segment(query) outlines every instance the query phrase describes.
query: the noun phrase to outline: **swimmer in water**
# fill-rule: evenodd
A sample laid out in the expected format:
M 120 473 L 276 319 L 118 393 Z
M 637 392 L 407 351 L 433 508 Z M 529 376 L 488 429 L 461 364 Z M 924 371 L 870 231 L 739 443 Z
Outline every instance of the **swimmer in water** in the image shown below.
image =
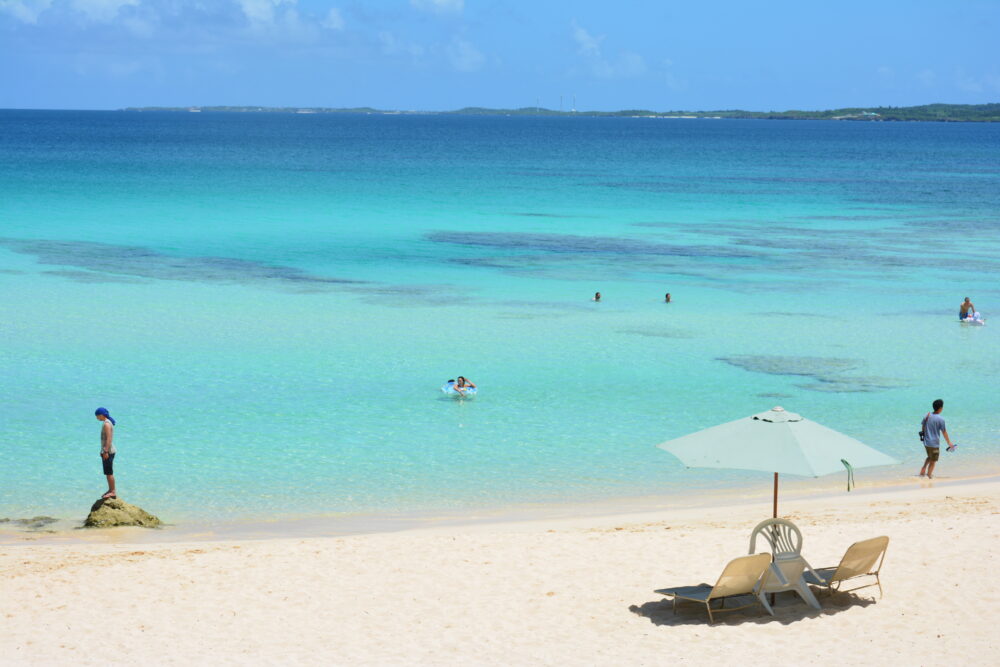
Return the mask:
M 458 376 L 457 382 L 452 387 L 460 394 L 464 396 L 467 390 L 472 389 L 476 389 L 476 385 L 472 382 L 463 376 Z
M 601 294 L 600 292 L 596 292 L 592 300 L 596 302 L 600 302 L 601 300 Z
M 670 293 L 666 293 L 665 296 L 665 303 L 671 303 L 672 299 L 671 300 L 671 295 Z
M 959 316 L 960 320 L 965 320 L 972 316 L 976 311 L 974 304 L 970 301 L 969 297 L 965 297 L 964 302 L 960 305 L 960 309 Z

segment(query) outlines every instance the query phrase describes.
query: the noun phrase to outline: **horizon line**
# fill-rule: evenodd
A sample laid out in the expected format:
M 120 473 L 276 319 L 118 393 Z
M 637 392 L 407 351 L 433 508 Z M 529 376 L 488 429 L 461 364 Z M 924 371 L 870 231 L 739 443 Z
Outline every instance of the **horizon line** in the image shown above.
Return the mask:
M 633 112 L 645 112 L 659 114 L 704 113 L 720 112 L 771 113 L 820 113 L 859 109 L 889 109 L 898 110 L 932 106 L 971 107 L 984 107 L 1000 105 L 999 101 L 973 104 L 942 102 L 931 102 L 909 105 L 856 105 L 824 108 L 756 109 L 734 107 L 724 108 L 656 110 L 638 107 L 613 109 L 573 109 L 568 111 L 533 105 L 514 107 L 492 107 L 472 105 L 449 109 L 411 108 L 381 108 L 364 105 L 343 107 L 308 105 L 215 104 L 180 104 L 172 105 L 160 104 L 132 105 L 121 107 L 82 108 L 70 107 L 0 107 L 0 111 L 109 111 L 206 109 L 217 110 L 229 108 L 235 109 L 286 110 L 364 111 L 385 113 L 436 114 L 447 114 L 470 110 L 494 111 L 498 112 L 511 111 L 544 113 L 568 115 L 577 114 L 611 114 Z

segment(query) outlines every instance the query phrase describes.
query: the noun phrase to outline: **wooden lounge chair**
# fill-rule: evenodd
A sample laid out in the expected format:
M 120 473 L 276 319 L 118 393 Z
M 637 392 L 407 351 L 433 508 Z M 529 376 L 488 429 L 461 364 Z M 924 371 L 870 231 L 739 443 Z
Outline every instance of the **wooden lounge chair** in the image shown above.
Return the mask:
M 848 549 L 837 567 L 822 568 L 805 573 L 806 583 L 827 588 L 831 593 L 835 590 L 845 592 L 878 585 L 881 599 L 883 592 L 879 576 L 889 541 L 887 535 L 853 543 Z M 843 590 L 840 586 L 845 582 L 873 575 L 875 581 Z
M 707 611 L 710 623 L 714 622 L 713 612 L 739 610 L 758 604 L 762 606 L 773 616 L 773 611 L 765 599 L 762 591 L 770 572 L 770 557 L 766 554 L 758 554 L 735 559 L 728 564 L 714 586 L 704 584 L 655 590 L 655 592 L 673 598 L 673 609 L 676 614 L 677 601 L 682 600 L 703 603 Z M 726 598 L 751 595 L 756 601 L 737 607 L 725 607 Z M 711 603 L 715 600 L 720 600 L 720 606 L 713 610 Z

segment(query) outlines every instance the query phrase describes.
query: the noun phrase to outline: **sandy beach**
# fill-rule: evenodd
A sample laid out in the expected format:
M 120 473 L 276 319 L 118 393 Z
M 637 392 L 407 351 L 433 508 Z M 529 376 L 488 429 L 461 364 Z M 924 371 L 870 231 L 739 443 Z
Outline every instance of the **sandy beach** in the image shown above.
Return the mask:
M 965 483 L 914 483 L 909 488 L 788 501 L 784 516 L 796 522 L 806 537 L 803 552 L 815 568 L 835 565 L 851 542 L 883 534 L 892 538 L 883 572 L 884 599 L 873 588 L 821 598 L 823 612 L 815 612 L 790 594 L 779 596 L 774 619 L 755 610 L 729 614 L 710 627 L 704 612 L 692 607 L 675 615 L 654 588 L 714 581 L 727 561 L 746 552 L 750 528 L 768 515 L 769 503 L 617 516 L 478 525 L 353 536 L 144 544 L 110 536 L 108 542 L 26 543 L 0 547 L 0 662 L 7 664 L 218 664 L 669 664 L 773 664 L 776 655 L 787 664 L 972 664 L 988 662 L 999 648 L 990 611 L 1000 600 L 1000 585 L 989 574 L 998 566 L 1000 480 Z

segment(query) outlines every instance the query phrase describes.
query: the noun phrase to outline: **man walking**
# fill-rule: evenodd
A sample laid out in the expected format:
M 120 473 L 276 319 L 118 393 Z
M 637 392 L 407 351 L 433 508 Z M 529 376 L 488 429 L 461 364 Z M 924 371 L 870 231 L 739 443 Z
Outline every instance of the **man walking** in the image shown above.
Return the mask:
M 922 438 L 926 453 L 926 459 L 919 473 L 921 477 L 925 476 L 932 480 L 936 463 L 939 459 L 940 445 L 940 438 L 942 434 L 948 445 L 948 451 L 954 451 L 955 447 L 952 443 L 946 430 L 945 421 L 941 415 L 944 403 L 942 399 L 936 399 L 932 405 L 933 412 L 926 415 L 922 423 Z

